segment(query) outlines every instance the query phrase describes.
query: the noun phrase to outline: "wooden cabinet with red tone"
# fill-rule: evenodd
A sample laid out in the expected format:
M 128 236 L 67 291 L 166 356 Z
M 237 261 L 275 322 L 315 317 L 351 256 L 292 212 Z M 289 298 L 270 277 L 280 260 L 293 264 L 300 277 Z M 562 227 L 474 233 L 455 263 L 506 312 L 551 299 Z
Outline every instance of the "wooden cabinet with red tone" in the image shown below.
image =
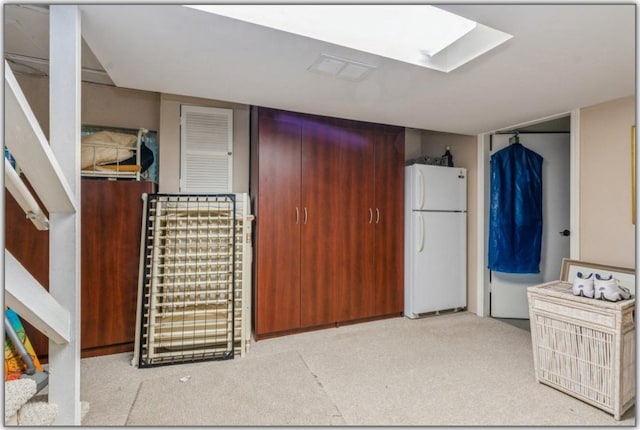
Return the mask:
M 339 307 L 344 272 L 342 268 L 344 254 L 340 244 L 345 240 L 346 214 L 349 210 L 343 198 L 344 190 L 342 186 L 342 150 L 349 137 L 339 128 L 327 128 L 324 124 L 311 122 L 303 125 L 302 132 L 302 147 L 301 184 L 303 215 L 301 245 L 301 327 L 313 327 L 332 323 L 343 319 Z
M 255 335 L 257 339 L 269 336 L 391 314 L 401 314 L 403 306 L 403 240 L 404 130 L 400 128 L 261 108 L 252 111 L 252 196 L 256 218 L 255 301 Z
M 260 217 L 260 224 L 259 239 L 254 246 L 257 255 L 264 256 L 263 260 L 255 262 L 256 274 L 260 280 L 254 303 L 255 308 L 254 325 L 264 332 L 277 332 L 300 326 L 300 247 L 301 225 L 303 218 L 300 187 L 301 163 L 301 127 L 294 123 L 263 118 L 260 122 L 260 136 L 262 144 L 260 148 L 261 163 L 259 169 L 253 169 L 252 175 L 257 173 L 257 178 L 252 181 L 260 184 L 260 192 L 265 196 L 259 200 L 259 207 L 254 207 L 254 213 Z
M 135 331 L 140 240 L 142 217 L 142 193 L 154 193 L 154 184 L 149 182 L 125 181 L 113 181 L 97 179 L 82 179 L 81 190 L 81 356 L 86 357 L 133 350 Z M 6 193 L 5 218 L 5 246 L 44 287 L 48 289 L 49 267 L 49 232 L 36 230 L 10 194 Z M 46 357 L 48 353 L 48 339 L 31 327 L 26 327 L 28 334 L 39 356 Z
M 375 315 L 381 315 L 404 311 L 404 282 L 397 282 L 403 279 L 404 263 L 397 264 L 398 256 L 404 255 L 404 134 L 382 133 L 376 136 L 375 157 L 375 206 L 376 210 L 375 231 L 374 261 L 375 283 Z
M 81 310 L 81 348 L 84 356 L 102 355 L 109 353 L 132 351 L 134 343 L 140 255 L 140 239 L 142 223 L 142 193 L 154 193 L 154 183 L 139 181 L 117 181 L 94 179 L 82 179 L 81 220 L 82 229 L 81 238 L 81 283 L 82 287 Z
M 341 129 L 340 138 L 334 140 L 339 160 L 339 181 L 336 191 L 339 207 L 336 217 L 340 223 L 340 228 L 336 230 L 334 253 L 340 258 L 336 268 L 339 278 L 336 284 L 336 300 L 334 305 L 337 310 L 334 321 L 350 321 L 374 316 L 375 303 L 374 288 L 374 273 L 372 269 L 375 233 L 374 180 L 374 133 L 366 128 L 350 127 Z
M 5 188 L 5 218 L 4 229 L 5 247 L 42 286 L 48 289 L 49 283 L 49 232 L 37 230 L 33 223 L 27 218 L 24 212 L 10 193 Z M 38 357 L 47 359 L 48 351 L 48 338 L 33 327 L 23 319 L 22 321 L 26 332 Z M 40 207 L 45 208 L 34 191 L 27 185 L 38 202 Z

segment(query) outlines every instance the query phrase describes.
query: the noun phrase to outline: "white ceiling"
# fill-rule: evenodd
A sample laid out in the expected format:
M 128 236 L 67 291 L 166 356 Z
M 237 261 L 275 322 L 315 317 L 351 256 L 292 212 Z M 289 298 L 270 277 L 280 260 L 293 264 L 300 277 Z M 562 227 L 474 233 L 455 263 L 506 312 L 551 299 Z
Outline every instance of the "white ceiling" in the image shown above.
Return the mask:
M 12 5 L 6 4 L 4 8 L 4 48 L 5 56 L 11 65 L 14 72 L 39 76 L 48 76 L 49 40 L 49 15 L 47 6 L 35 4 L 27 5 Z M 113 84 L 99 62 L 83 40 L 81 48 L 81 52 L 83 67 L 83 79 L 93 82 L 105 84 Z
M 84 39 L 117 86 L 214 99 L 430 130 L 472 134 L 500 129 L 569 111 L 635 93 L 635 5 L 591 4 L 548 4 L 438 5 L 445 9 L 513 35 L 506 43 L 448 74 L 287 33 L 176 5 L 153 5 L 104 4 L 81 6 Z M 322 53 L 342 57 L 376 66 L 362 82 L 349 81 L 310 72 L 306 70 Z

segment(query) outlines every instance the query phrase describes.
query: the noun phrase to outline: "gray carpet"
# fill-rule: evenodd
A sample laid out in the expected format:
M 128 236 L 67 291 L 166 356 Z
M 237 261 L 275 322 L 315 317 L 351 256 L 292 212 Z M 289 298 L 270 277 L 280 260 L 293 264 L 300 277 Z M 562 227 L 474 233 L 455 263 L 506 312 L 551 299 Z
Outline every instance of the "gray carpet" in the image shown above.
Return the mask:
M 296 354 L 275 354 L 258 361 L 241 359 L 220 362 L 204 371 L 195 371 L 181 383 L 179 374 L 143 382 L 134 405 L 127 421 L 128 425 L 251 425 L 321 425 L 344 424 L 338 411 L 300 357 Z
M 530 332 L 489 318 L 479 318 L 467 312 L 415 320 L 396 318 L 265 340 L 253 344 L 246 357 L 227 361 L 167 366 L 149 369 L 137 369 L 129 366 L 130 353 L 82 360 L 82 399 L 91 402 L 91 409 L 83 425 L 371 425 L 547 425 L 598 426 L 635 425 L 635 414 L 632 409 L 618 422 L 611 415 L 549 387 L 536 383 L 534 376 Z

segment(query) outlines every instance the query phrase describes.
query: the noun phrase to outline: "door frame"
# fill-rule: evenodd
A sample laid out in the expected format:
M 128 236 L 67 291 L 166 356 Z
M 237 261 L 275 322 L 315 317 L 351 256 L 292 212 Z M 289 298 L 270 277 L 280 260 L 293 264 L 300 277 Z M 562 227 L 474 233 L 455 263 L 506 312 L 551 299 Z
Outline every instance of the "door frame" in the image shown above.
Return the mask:
M 580 226 L 579 209 L 580 205 L 579 186 L 580 108 L 569 111 L 499 129 L 477 135 L 478 148 L 477 165 L 477 206 L 478 210 L 477 225 L 478 236 L 477 245 L 477 284 L 476 288 L 477 298 L 476 314 L 481 317 L 489 316 L 490 292 L 489 271 L 487 267 L 489 207 L 486 203 L 490 185 L 489 168 L 489 151 L 490 135 L 500 131 L 520 128 L 570 115 L 570 229 L 571 233 L 570 240 L 570 259 L 579 260 Z

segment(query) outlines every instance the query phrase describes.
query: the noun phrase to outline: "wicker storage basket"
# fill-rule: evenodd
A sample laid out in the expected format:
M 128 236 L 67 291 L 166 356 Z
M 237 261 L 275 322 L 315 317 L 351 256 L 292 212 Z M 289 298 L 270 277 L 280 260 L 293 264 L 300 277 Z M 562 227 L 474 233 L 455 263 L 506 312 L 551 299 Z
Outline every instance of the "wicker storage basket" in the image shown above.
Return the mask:
M 635 403 L 635 325 L 634 321 L 635 299 L 611 302 L 574 296 L 571 290 L 572 285 L 566 282 L 555 281 L 528 288 L 528 295 L 534 362 L 537 382 L 546 384 L 610 413 L 618 420 Z

